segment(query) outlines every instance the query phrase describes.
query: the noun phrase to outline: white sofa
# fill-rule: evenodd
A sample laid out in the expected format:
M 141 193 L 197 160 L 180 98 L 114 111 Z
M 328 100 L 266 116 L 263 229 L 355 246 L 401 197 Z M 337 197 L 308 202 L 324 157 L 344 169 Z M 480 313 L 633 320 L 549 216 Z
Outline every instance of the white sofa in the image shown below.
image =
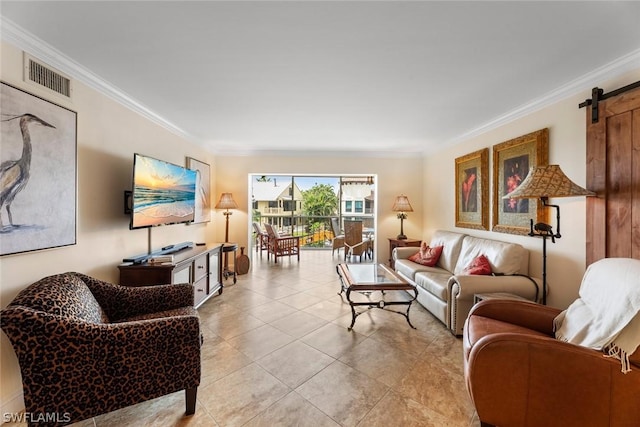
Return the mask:
M 520 296 L 532 301 L 537 301 L 541 299 L 542 280 L 528 277 L 529 251 L 519 244 L 479 238 L 456 232 L 438 230 L 433 234 L 429 247 L 443 246 L 443 251 L 436 265 L 432 267 L 426 266 L 410 261 L 409 257 L 420 250 L 415 247 L 398 247 L 393 250 L 394 268 L 398 274 L 417 287 L 418 293 L 417 301 L 447 326 L 454 335 L 462 335 L 464 322 L 474 303 L 475 294 L 504 292 Z M 473 259 L 480 255 L 485 255 L 490 262 L 493 275 L 466 275 L 462 273 Z

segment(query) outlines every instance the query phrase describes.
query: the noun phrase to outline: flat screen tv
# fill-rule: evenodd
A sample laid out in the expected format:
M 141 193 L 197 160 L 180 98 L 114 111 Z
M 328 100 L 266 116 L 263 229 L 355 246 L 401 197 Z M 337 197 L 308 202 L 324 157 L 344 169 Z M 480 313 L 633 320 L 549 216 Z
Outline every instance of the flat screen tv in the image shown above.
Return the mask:
M 133 176 L 132 208 L 130 228 L 133 229 L 190 222 L 194 221 L 195 207 L 196 171 L 164 161 L 136 153 L 134 157 Z

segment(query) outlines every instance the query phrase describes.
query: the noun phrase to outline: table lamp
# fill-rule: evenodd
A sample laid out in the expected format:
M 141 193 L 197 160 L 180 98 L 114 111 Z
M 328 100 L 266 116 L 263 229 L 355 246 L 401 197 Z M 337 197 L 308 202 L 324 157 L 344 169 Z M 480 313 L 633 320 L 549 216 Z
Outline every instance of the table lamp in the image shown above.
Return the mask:
M 408 238 L 404 235 L 403 228 L 403 220 L 407 218 L 406 212 L 413 212 L 412 206 L 411 206 L 407 196 L 402 194 L 397 196 L 392 207 L 392 211 L 398 212 L 397 217 L 401 222 L 401 228 L 400 233 L 397 237 L 398 240 L 404 240 Z
M 237 205 L 233 198 L 232 193 L 222 193 L 219 201 L 214 208 L 219 209 L 227 209 L 222 213 L 226 216 L 225 238 L 225 242 L 229 242 L 229 236 L 228 238 L 229 228 L 229 216 L 233 213 L 228 210 L 231 209 L 237 209 Z

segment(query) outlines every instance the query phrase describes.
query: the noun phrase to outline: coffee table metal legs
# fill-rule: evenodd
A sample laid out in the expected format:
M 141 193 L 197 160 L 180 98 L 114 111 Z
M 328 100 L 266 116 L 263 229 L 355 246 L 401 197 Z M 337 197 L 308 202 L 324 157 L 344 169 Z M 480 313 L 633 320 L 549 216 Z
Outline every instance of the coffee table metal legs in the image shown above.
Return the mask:
M 345 294 L 351 308 L 352 314 L 352 321 L 350 325 L 347 329 L 352 330 L 358 316 L 373 308 L 377 308 L 398 314 L 404 317 L 411 328 L 416 329 L 416 327 L 411 323 L 409 315 L 412 302 L 417 298 L 417 291 L 414 291 L 414 295 L 413 298 L 407 301 L 392 301 L 388 302 L 383 300 L 376 301 L 356 302 L 351 300 L 351 290 L 347 288 Z M 386 308 L 386 307 L 396 305 L 406 305 L 407 307 L 406 311 L 402 312 Z M 368 309 L 358 312 L 355 309 L 356 306 L 366 306 Z M 369 297 L 371 292 L 359 292 L 366 295 Z

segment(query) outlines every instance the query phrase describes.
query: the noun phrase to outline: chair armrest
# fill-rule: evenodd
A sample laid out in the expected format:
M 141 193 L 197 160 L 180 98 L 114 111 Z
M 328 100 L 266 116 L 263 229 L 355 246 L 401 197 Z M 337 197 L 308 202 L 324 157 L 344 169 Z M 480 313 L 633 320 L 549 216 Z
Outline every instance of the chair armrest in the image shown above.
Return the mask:
M 583 426 L 610 425 L 629 426 L 637 422 L 640 411 L 637 399 L 640 388 L 640 370 L 636 368 L 626 374 L 622 374 L 619 360 L 605 357 L 602 352 L 559 341 L 552 338 L 518 333 L 496 333 L 484 337 L 477 341 L 471 350 L 465 365 L 468 388 L 480 419 L 485 422 L 497 425 L 550 425 Z
M 556 316 L 560 314 L 561 310 L 553 307 L 545 306 L 531 302 L 526 301 L 494 299 L 492 300 L 484 300 L 474 306 L 470 311 L 469 316 L 480 316 L 505 322 L 537 331 L 552 336 L 554 335 L 553 326 L 553 322 Z
M 300 236 L 281 236 L 275 239 L 278 241 L 292 241 L 296 240 L 296 241 L 300 239 Z
M 277 243 L 280 244 L 282 243 L 286 246 L 294 246 L 299 245 L 300 236 L 291 236 L 287 237 L 280 237 L 276 239 Z
M 411 256 L 418 252 L 421 249 L 418 247 L 395 247 L 392 252 L 392 256 L 394 260 L 403 259 L 407 259 Z
M 118 285 L 102 281 L 79 273 L 74 273 L 87 284 L 96 299 L 110 319 L 114 320 L 183 307 L 194 305 L 194 292 L 192 284 L 174 284 L 132 287 Z

